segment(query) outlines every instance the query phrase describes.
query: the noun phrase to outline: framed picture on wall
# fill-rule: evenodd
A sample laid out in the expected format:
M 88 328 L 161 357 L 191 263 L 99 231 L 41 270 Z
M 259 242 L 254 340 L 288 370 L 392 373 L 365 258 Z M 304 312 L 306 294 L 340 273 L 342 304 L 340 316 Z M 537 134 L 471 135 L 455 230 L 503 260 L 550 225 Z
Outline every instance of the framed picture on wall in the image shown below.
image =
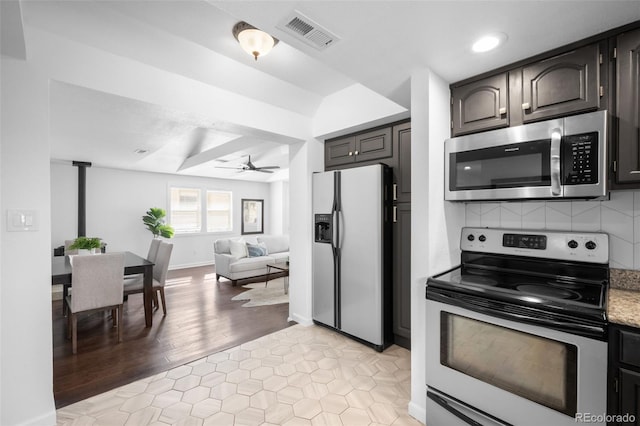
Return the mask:
M 242 212 L 241 233 L 242 235 L 251 234 L 262 234 L 264 231 L 263 224 L 264 204 L 264 200 L 258 199 L 242 199 Z

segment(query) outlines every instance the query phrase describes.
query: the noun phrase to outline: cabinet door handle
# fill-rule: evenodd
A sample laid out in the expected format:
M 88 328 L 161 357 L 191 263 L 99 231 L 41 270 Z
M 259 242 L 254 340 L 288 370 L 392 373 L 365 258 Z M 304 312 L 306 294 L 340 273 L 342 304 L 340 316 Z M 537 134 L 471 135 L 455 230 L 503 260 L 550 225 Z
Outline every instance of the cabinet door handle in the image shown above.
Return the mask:
M 393 206 L 393 223 L 397 223 L 397 206 Z
M 393 184 L 393 199 L 394 201 L 397 200 L 397 184 Z
M 355 153 L 355 155 L 358 155 L 359 153 L 360 152 L 356 150 Z
M 506 107 L 501 107 L 499 110 L 499 114 L 502 115 L 506 115 L 507 112 Z
M 640 170 L 632 170 L 634 171 L 630 171 L 629 174 L 640 174 Z
M 348 154 L 350 156 L 354 155 L 352 154 L 354 153 L 350 151 Z
M 529 110 L 531 108 L 530 103 L 526 102 L 528 103 L 523 103 L 522 105 L 522 109 L 525 110 Z

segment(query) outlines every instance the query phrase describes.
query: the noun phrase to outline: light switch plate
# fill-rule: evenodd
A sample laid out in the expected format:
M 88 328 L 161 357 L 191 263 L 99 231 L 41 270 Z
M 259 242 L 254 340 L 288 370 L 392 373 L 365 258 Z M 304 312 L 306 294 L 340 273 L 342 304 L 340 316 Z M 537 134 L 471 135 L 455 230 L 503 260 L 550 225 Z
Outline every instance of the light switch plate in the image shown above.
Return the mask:
M 22 231 L 37 231 L 39 228 L 38 212 L 36 210 L 20 209 L 9 209 L 7 212 L 7 231 L 15 231 L 13 232 Z

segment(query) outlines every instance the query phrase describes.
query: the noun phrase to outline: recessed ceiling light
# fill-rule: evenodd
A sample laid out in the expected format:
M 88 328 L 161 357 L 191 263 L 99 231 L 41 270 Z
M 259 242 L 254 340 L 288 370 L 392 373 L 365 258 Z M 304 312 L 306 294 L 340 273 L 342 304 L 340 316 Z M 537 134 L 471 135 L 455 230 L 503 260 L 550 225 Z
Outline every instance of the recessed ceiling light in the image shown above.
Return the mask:
M 486 35 L 477 40 L 472 46 L 472 50 L 477 53 L 481 53 L 489 51 L 494 49 L 505 42 L 507 38 L 506 34 L 500 33 L 496 33 L 494 34 Z

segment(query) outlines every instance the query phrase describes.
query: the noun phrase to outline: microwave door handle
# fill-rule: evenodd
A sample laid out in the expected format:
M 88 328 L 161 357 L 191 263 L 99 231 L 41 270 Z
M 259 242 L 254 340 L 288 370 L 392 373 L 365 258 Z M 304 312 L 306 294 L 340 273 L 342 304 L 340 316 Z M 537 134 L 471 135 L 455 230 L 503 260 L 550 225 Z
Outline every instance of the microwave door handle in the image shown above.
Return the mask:
M 551 179 L 551 192 L 552 196 L 561 196 L 560 166 L 560 159 L 561 137 L 561 130 L 557 128 L 552 130 L 551 135 L 550 169 Z

